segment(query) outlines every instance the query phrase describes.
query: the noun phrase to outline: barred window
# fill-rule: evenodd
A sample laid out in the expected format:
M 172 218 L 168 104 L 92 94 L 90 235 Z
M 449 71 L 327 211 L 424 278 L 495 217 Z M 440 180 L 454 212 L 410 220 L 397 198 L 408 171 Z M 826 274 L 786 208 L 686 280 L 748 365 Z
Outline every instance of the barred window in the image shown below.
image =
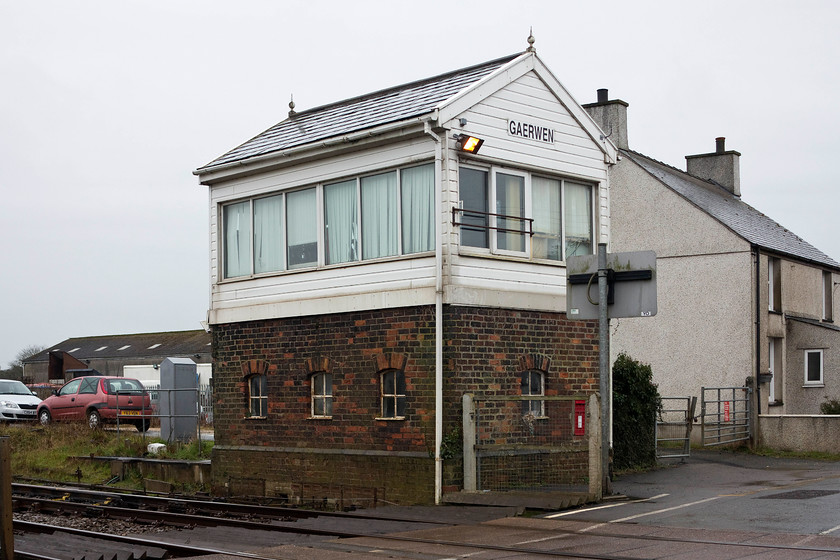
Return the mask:
M 523 373 L 521 380 L 521 392 L 522 396 L 544 396 L 544 374 L 536 370 L 531 370 Z M 544 400 L 530 399 L 523 401 L 523 415 L 531 415 L 538 418 L 545 417 Z
M 252 375 L 248 377 L 249 417 L 267 417 L 267 375 L 262 375 Z
M 319 372 L 311 375 L 311 415 L 315 418 L 330 418 L 332 415 L 333 393 L 333 387 L 332 374 L 324 372 Z
M 382 372 L 381 377 L 381 417 L 389 419 L 400 419 L 405 417 L 406 401 L 406 387 L 404 374 L 402 371 L 393 369 Z

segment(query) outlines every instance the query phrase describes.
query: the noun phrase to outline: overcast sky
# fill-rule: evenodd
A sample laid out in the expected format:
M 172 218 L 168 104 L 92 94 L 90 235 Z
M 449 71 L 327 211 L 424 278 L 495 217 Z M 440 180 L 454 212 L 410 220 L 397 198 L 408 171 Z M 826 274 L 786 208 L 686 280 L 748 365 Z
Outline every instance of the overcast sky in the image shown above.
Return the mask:
M 538 54 L 579 103 L 595 102 L 597 88 L 609 88 L 611 97 L 628 101 L 629 147 L 684 170 L 686 155 L 714 151 L 716 136 L 726 136 L 726 148 L 741 151 L 741 198 L 840 261 L 838 230 L 840 127 L 840 3 L 831 1 L 543 1 L 262 1 L 0 0 L 0 234 L 3 238 L 0 277 L 0 367 L 6 366 L 22 348 L 33 345 L 51 346 L 69 337 L 198 329 L 208 308 L 208 195 L 192 171 L 286 117 L 292 93 L 298 111 L 523 51 L 532 26 Z

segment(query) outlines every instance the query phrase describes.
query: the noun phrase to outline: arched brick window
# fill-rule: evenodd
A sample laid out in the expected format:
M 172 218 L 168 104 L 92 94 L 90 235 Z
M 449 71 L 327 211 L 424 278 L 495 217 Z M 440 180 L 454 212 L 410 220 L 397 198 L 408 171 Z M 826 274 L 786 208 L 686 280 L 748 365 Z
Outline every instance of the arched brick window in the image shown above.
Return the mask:
M 380 418 L 400 420 L 405 418 L 406 410 L 406 383 L 404 370 L 408 358 L 402 354 L 394 353 L 392 354 L 381 354 L 374 357 L 377 371 L 380 375 Z
M 520 381 L 521 393 L 523 397 L 541 397 L 545 396 L 545 388 L 547 373 L 550 366 L 550 360 L 547 356 L 536 354 L 524 355 L 520 357 L 520 366 L 521 376 Z M 537 418 L 544 418 L 546 414 L 545 411 L 545 401 L 542 399 L 535 399 L 531 398 L 523 401 L 523 415 L 528 415 Z
M 391 369 L 381 372 L 381 417 L 389 419 L 401 419 L 405 417 L 406 401 L 406 388 L 404 372 L 402 370 Z
M 263 418 L 268 416 L 268 403 L 267 380 L 268 363 L 263 361 L 255 360 L 251 360 L 244 363 L 242 367 L 246 388 L 248 417 L 257 418 Z
M 331 418 L 333 411 L 333 385 L 332 364 L 331 359 L 324 357 L 306 359 L 305 368 L 308 373 L 310 385 L 310 389 L 311 409 L 310 413 L 312 418 Z

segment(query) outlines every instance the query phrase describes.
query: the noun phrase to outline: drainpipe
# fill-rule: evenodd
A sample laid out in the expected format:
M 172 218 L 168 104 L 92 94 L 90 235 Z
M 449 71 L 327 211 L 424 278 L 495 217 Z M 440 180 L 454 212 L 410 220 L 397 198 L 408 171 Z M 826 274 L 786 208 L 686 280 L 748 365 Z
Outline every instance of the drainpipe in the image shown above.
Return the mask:
M 441 448 L 443 436 L 443 312 L 442 308 L 443 294 L 442 267 L 442 227 L 441 223 L 442 215 L 442 159 L 441 138 L 431 130 L 430 120 L 424 122 L 424 131 L 435 141 L 435 279 L 435 446 L 435 503 L 440 504 L 442 496 L 442 467 Z
M 757 432 L 758 415 L 760 414 L 761 403 L 759 379 L 761 364 L 761 314 L 762 310 L 760 294 L 761 283 L 760 276 L 761 269 L 760 262 L 760 249 L 754 246 L 755 272 L 755 326 L 756 332 L 755 337 L 755 362 L 754 380 L 756 409 L 751 422 L 751 440 L 753 445 L 757 444 L 756 436 Z

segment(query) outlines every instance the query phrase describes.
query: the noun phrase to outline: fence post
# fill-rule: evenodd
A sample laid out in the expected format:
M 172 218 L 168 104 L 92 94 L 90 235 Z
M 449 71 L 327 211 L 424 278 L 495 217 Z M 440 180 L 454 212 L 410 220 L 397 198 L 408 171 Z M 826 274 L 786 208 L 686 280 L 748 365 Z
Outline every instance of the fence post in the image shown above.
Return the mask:
M 472 394 L 466 393 L 462 395 L 463 409 L 462 418 L 463 430 L 463 453 L 464 475 L 464 491 L 473 492 L 477 491 L 476 476 L 476 452 L 475 447 L 476 435 L 475 406 Z
M 4 436 L 0 438 L 0 495 L 2 495 L 2 503 L 0 503 L 0 545 L 0 560 L 13 560 L 14 556 L 13 515 L 12 509 L 13 503 L 12 497 L 11 472 L 11 451 L 10 440 L 8 436 Z
M 602 499 L 604 490 L 601 454 L 602 436 L 600 413 L 600 400 L 596 394 L 592 394 L 589 399 L 587 405 L 587 423 L 589 458 L 589 493 L 595 496 L 597 500 Z

